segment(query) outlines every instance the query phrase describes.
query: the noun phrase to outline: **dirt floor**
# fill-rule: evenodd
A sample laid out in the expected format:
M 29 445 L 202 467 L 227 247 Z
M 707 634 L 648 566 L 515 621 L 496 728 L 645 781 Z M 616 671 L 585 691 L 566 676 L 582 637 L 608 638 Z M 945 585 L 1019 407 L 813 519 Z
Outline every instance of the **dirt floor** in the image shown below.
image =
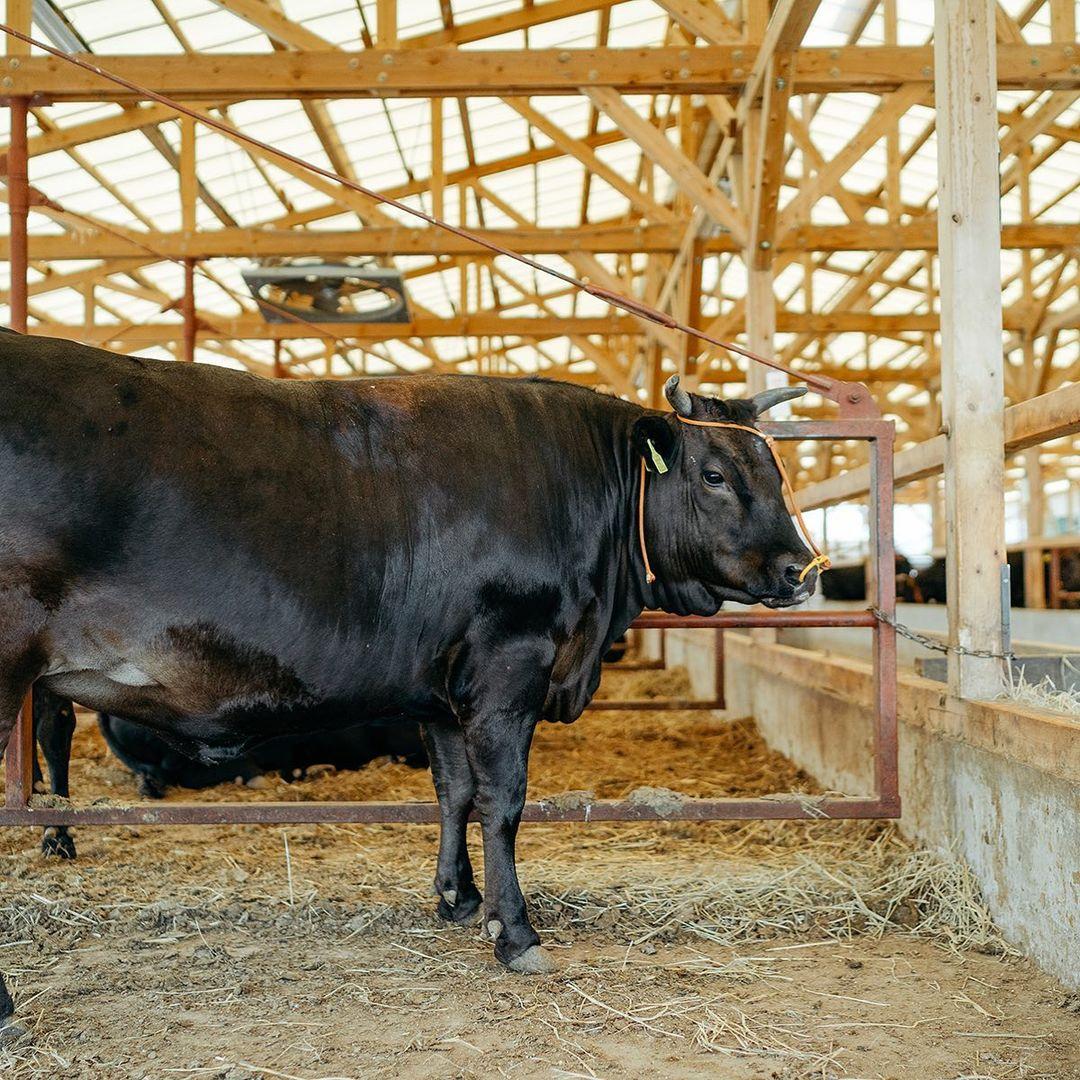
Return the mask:
M 175 1078 L 325 1080 L 394 1077 L 715 1077 L 748 1080 L 911 1078 L 915 1080 L 1080 1079 L 1080 995 L 1068 993 L 1001 941 L 964 869 L 942 854 L 912 849 L 890 827 L 868 823 L 525 825 L 519 847 L 522 880 L 544 943 L 561 961 L 557 974 L 532 979 L 503 972 L 476 931 L 444 927 L 434 916 L 430 892 L 436 834 L 429 826 L 81 829 L 76 862 L 43 860 L 30 830 L 6 830 L 0 838 L 0 963 L 12 979 L 27 1037 L 0 1052 L 0 1077 L 14 1080 Z M 614 798 L 646 784 L 696 795 L 760 794 L 788 789 L 815 792 L 814 782 L 764 745 L 750 722 L 715 714 L 591 713 L 572 728 L 542 728 L 533 759 L 534 796 L 583 790 Z M 172 794 L 179 799 L 431 798 L 428 774 L 383 761 L 354 774 L 328 772 L 290 785 L 268 776 L 262 785 Z M 80 726 L 72 784 L 75 801 L 136 799 L 134 782 L 87 721 Z M 612 672 L 601 692 L 631 697 L 687 692 L 677 673 Z

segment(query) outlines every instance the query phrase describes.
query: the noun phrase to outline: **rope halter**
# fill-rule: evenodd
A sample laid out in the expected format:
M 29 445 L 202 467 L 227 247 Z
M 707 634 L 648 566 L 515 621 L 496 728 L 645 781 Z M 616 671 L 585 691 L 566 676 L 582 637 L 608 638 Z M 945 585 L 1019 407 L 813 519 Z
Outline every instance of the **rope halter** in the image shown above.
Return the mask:
M 799 507 L 785 466 L 772 437 L 751 426 L 730 422 L 715 422 L 694 420 L 675 413 L 676 418 L 682 423 L 691 426 L 700 427 L 736 429 L 750 433 L 763 440 L 768 447 L 780 474 L 785 498 L 796 520 L 804 541 L 814 554 L 813 559 L 804 566 L 799 576 L 799 583 L 803 583 L 808 575 L 815 570 L 826 571 L 832 566 L 830 560 L 813 539 Z M 651 585 L 658 579 L 652 571 L 648 554 L 645 535 L 645 501 L 647 470 L 644 456 L 640 464 L 641 476 L 638 503 L 638 535 L 641 554 L 646 574 L 646 582 Z

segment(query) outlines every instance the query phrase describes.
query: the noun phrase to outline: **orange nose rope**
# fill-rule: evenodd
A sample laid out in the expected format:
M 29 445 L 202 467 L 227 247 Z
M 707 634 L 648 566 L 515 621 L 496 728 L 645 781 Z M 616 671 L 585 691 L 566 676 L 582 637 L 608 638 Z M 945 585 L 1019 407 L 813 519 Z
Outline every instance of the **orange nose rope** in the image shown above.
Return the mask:
M 748 432 L 764 440 L 770 451 L 780 474 L 785 495 L 805 541 L 814 553 L 814 557 L 802 570 L 798 579 L 801 584 L 814 569 L 827 570 L 831 567 L 831 562 L 814 541 L 796 501 L 795 494 L 782 459 L 772 437 L 751 426 L 728 422 L 708 422 L 689 419 L 677 414 L 678 421 L 692 426 L 735 429 Z M 638 532 L 640 548 L 646 574 L 646 582 L 652 585 L 656 580 L 648 556 L 645 535 L 645 493 L 647 472 L 644 456 L 641 460 L 641 477 L 638 502 Z

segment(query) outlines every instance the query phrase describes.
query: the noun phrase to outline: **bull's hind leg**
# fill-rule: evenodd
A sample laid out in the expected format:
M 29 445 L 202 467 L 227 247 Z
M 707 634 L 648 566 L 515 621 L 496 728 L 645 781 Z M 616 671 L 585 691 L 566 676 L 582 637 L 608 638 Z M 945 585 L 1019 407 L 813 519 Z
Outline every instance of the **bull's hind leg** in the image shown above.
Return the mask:
M 529 920 L 516 869 L 515 844 L 526 794 L 528 754 L 548 686 L 554 649 L 549 641 L 531 637 L 505 640 L 473 649 L 455 665 L 451 680 L 452 699 L 463 730 L 466 751 L 476 785 L 475 805 L 482 825 L 485 866 L 484 926 L 494 942 L 496 958 L 515 972 L 544 973 L 553 970 L 553 964 Z
M 35 685 L 34 692 L 34 719 L 36 743 L 40 745 L 48 767 L 51 793 L 65 798 L 69 797 L 69 772 L 72 742 L 76 724 L 73 702 Z M 76 855 L 75 841 L 67 826 L 45 826 L 42 842 L 42 853 L 47 856 L 56 856 L 63 859 L 74 859 Z
M 466 839 L 467 821 L 473 807 L 476 787 L 466 752 L 463 735 L 455 720 L 425 722 L 421 730 L 430 761 L 433 780 L 440 807 L 440 842 L 434 889 L 440 898 L 437 909 L 439 916 L 445 920 L 459 924 L 473 923 L 483 900 L 475 884 Z

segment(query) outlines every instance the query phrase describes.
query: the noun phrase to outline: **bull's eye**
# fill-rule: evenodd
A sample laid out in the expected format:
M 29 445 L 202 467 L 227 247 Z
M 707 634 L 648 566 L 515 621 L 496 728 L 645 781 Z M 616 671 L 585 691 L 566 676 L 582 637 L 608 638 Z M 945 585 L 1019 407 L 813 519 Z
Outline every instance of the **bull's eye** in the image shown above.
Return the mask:
M 724 482 L 724 476 L 718 471 L 711 469 L 705 469 L 702 473 L 702 478 L 705 484 L 710 487 L 715 488 L 723 486 Z

